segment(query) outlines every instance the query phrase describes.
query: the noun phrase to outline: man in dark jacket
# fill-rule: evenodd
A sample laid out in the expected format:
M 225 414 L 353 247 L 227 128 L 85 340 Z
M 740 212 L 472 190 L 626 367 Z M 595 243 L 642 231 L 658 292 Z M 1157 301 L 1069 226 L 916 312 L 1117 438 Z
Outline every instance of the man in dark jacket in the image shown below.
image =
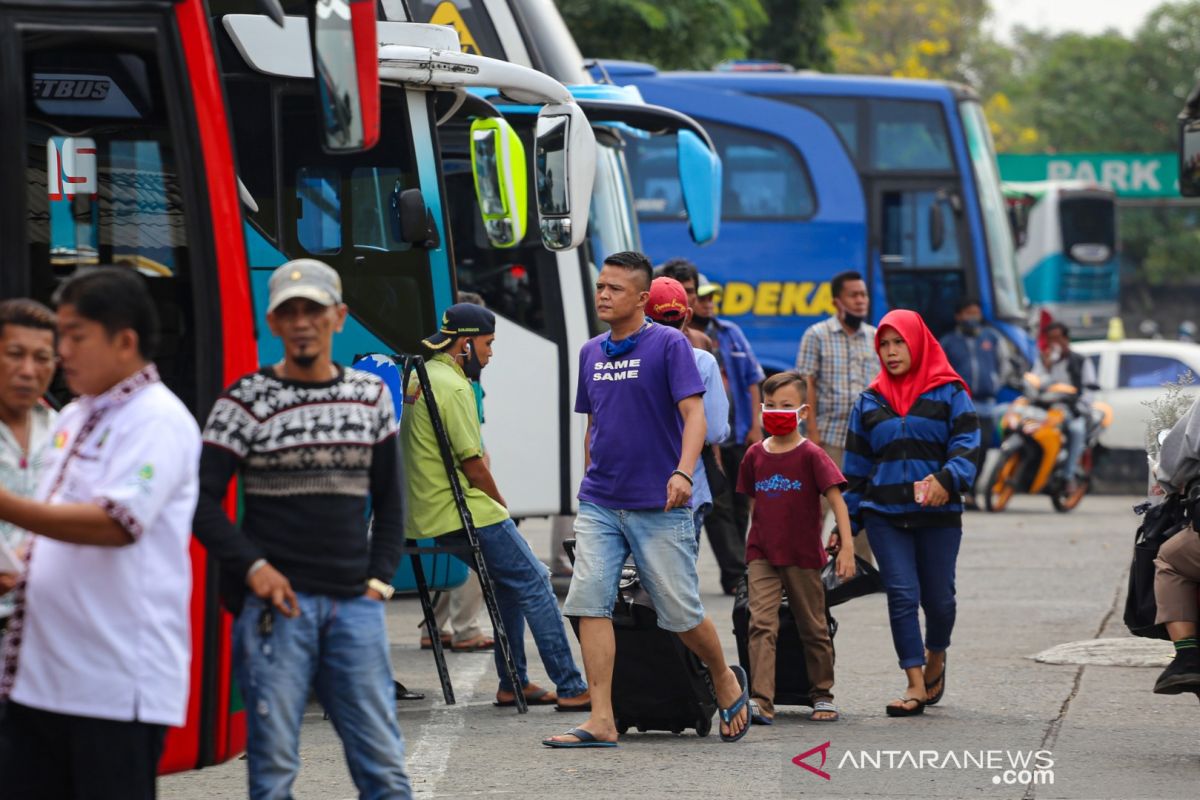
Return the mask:
M 1002 346 L 996 331 L 984 326 L 980 302 L 973 298 L 966 298 L 957 305 L 955 312 L 956 329 L 942 337 L 940 342 L 951 364 L 967 383 L 979 418 L 981 433 L 981 445 L 978 449 L 977 474 L 981 473 L 988 448 L 994 446 L 996 395 L 1001 386 L 1000 370 Z M 974 485 L 965 500 L 968 508 L 975 507 L 974 490 Z

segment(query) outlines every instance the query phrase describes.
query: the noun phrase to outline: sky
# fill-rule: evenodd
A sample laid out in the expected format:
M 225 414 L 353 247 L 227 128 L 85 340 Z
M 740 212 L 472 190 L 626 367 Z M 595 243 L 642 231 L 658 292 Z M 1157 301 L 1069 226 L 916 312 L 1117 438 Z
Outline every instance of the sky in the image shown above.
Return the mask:
M 1099 33 L 1109 28 L 1115 28 L 1127 35 L 1132 34 L 1149 13 L 1167 0 L 992 0 L 993 13 L 992 26 L 1002 39 L 1008 39 L 1011 28 L 1016 24 L 1035 29 L 1047 28 L 1056 33 L 1074 31 L 1090 34 Z

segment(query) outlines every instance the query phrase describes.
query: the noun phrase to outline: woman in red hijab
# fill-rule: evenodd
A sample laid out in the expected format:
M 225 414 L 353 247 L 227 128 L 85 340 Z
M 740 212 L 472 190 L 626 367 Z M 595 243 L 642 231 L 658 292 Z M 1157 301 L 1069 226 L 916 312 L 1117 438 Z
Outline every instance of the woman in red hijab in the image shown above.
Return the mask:
M 857 536 L 866 531 L 886 588 L 894 646 L 908 683 L 905 693 L 885 708 L 890 717 L 916 716 L 942 699 L 946 686 L 946 655 L 955 618 L 955 568 L 962 532 L 962 496 L 973 484 L 980 438 L 978 418 L 965 383 L 950 365 L 940 345 L 916 312 L 895 309 L 881 320 L 874 340 L 883 370 L 859 397 L 852 412 L 843 469 L 849 485 L 845 497 Z M 925 637 L 920 630 L 919 608 L 925 610 Z

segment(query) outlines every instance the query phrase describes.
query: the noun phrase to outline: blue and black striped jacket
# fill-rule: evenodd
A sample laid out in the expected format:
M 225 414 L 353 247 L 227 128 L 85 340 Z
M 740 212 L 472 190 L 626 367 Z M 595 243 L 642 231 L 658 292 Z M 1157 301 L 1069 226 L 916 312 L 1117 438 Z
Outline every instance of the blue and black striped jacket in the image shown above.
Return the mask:
M 852 411 L 845 447 L 843 473 L 849 483 L 845 497 L 856 532 L 861 529 L 864 511 L 885 515 L 897 526 L 948 527 L 961 526 L 961 494 L 972 486 L 976 473 L 975 459 L 981 443 L 978 417 L 968 392 L 958 382 L 941 386 L 920 395 L 905 417 L 899 416 L 876 390 L 868 389 L 859 396 Z M 913 484 L 932 474 L 950 493 L 950 502 L 940 507 L 923 507 L 915 502 Z

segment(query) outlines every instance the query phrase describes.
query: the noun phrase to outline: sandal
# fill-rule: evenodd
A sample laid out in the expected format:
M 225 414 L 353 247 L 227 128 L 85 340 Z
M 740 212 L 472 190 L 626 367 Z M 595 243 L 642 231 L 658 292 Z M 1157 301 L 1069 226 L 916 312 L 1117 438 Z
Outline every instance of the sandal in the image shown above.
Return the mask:
M 431 638 L 427 636 L 422 636 L 420 640 L 420 650 L 433 650 L 433 643 Z M 443 649 L 449 648 L 451 647 L 452 639 L 451 635 L 443 634 L 440 637 Z
M 944 694 L 946 686 L 946 669 L 948 661 L 948 655 L 943 655 L 943 669 L 939 677 L 931 682 L 926 682 L 925 686 L 927 693 L 935 686 L 940 683 L 941 687 L 938 692 L 930 696 L 926 702 L 926 705 L 932 706 L 937 704 L 942 698 Z
M 898 699 L 903 704 L 899 706 L 891 705 L 886 706 L 886 712 L 888 717 L 908 717 L 922 715 L 928 702 L 914 698 L 904 696 Z M 915 707 L 910 709 L 905 706 L 909 703 L 917 703 Z
M 730 726 L 743 708 L 747 706 L 747 718 L 746 723 L 738 733 L 734 734 L 720 733 L 721 742 L 737 742 L 747 734 L 751 726 L 750 716 L 748 707 L 749 701 L 748 677 L 744 669 L 738 665 L 734 665 L 729 668 L 736 677 L 741 689 L 741 695 L 733 705 L 727 708 L 717 708 L 721 722 L 726 726 Z
M 450 645 L 451 652 L 462 653 L 466 653 L 484 651 L 493 649 L 495 642 L 491 637 L 481 635 L 471 639 Z
M 750 723 L 753 725 L 759 725 L 768 726 L 773 725 L 773 717 L 767 715 L 762 712 L 760 707 L 757 702 L 751 700 L 750 707 Z
M 809 717 L 809 721 L 820 722 L 836 722 L 840 720 L 840 713 L 837 708 L 832 702 L 826 701 L 817 701 L 813 707 L 813 711 Z M 818 713 L 831 713 L 835 716 L 820 718 L 816 717 Z
M 551 691 L 530 683 L 524 687 L 523 691 L 527 705 L 555 705 L 559 702 L 557 696 Z M 493 705 L 499 707 L 514 707 L 516 702 L 514 693 L 501 691 L 497 692 Z M 502 695 L 510 695 L 512 699 L 505 699 Z
M 609 748 L 618 746 L 618 742 L 610 742 L 601 740 L 583 728 L 572 728 L 559 736 L 574 736 L 578 741 L 573 742 L 556 740 L 552 738 L 544 739 L 542 743 L 547 747 L 564 749 L 585 748 Z
M 586 691 L 581 694 L 573 697 L 559 697 L 556 703 L 556 711 L 563 712 L 590 712 L 592 708 L 590 697 L 590 692 Z

